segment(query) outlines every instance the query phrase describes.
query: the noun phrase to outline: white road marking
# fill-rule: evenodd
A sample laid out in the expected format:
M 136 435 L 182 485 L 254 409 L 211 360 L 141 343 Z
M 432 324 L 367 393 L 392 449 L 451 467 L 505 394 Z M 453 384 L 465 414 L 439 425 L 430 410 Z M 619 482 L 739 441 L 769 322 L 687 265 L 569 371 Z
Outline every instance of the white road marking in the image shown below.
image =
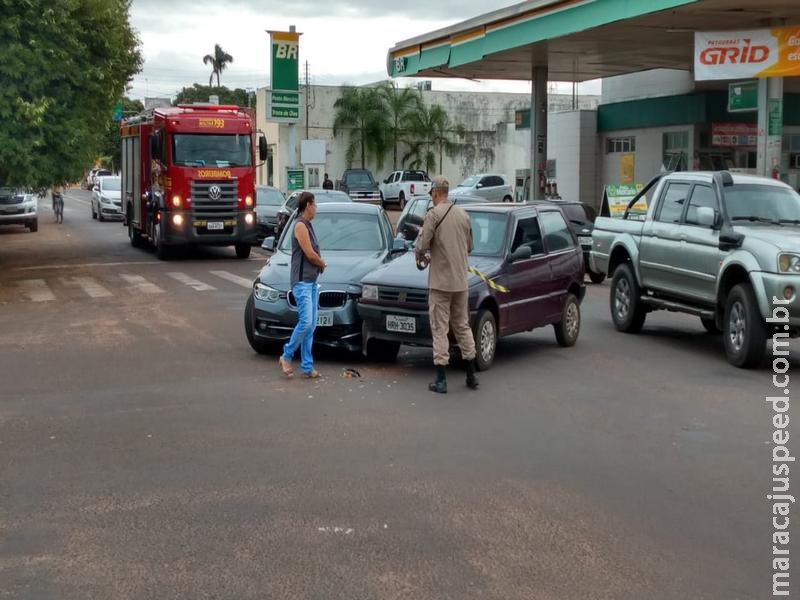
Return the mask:
M 151 265 L 162 265 L 161 261 L 153 260 L 148 261 L 134 261 L 118 262 L 96 263 L 63 264 L 43 265 L 24 267 L 19 267 L 12 269 L 16 271 L 58 270 L 71 269 L 101 267 L 105 267 Z
M 98 281 L 91 277 L 75 277 L 64 281 L 77 285 L 91 298 L 100 298 L 111 297 L 113 294 L 99 283 Z
M 177 272 L 168 272 L 167 275 L 181 283 L 193 288 L 196 291 L 212 291 L 216 289 L 215 287 L 193 278 L 183 273 Z
M 148 281 L 143 276 L 135 275 L 121 274 L 120 277 L 128 283 L 130 284 L 133 289 L 143 294 L 157 294 L 164 293 L 164 290 L 156 285 Z
M 28 297 L 28 299 L 34 302 L 41 302 L 52 301 L 56 299 L 55 296 L 43 279 L 33 279 L 29 280 L 24 280 L 17 282 L 17 285 L 22 288 L 24 295 Z
M 210 271 L 211 274 L 228 281 L 249 289 L 252 289 L 253 285 L 253 280 L 247 279 L 233 274 L 226 271 Z

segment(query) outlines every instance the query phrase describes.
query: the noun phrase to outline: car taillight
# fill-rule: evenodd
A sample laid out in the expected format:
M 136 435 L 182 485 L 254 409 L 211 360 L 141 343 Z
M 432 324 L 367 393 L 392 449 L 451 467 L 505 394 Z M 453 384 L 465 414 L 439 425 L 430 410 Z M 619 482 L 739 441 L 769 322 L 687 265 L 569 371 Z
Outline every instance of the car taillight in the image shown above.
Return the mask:
M 410 186 L 410 191 L 411 195 L 414 195 L 415 191 L 415 187 L 413 183 Z

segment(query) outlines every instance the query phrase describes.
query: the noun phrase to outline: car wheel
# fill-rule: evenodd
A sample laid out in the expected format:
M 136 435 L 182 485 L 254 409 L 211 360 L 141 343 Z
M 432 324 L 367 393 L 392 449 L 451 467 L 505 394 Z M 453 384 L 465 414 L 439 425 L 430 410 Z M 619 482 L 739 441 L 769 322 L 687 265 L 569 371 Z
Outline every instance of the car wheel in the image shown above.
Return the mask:
M 169 260 L 171 253 L 169 247 L 165 245 L 162 236 L 162 229 L 160 223 L 156 222 L 153 227 L 153 231 L 152 242 L 156 255 L 159 260 Z
M 706 331 L 711 334 L 717 334 L 721 333 L 721 329 L 717 326 L 715 318 L 701 318 L 701 322 Z
M 476 366 L 479 371 L 484 371 L 490 368 L 494 360 L 496 352 L 498 336 L 496 322 L 493 314 L 490 310 L 483 309 L 479 313 L 475 323 L 474 332 L 473 330 L 476 346 Z
M 587 271 L 591 282 L 595 284 L 601 284 L 605 280 L 606 276 L 605 274 L 592 271 Z
M 240 243 L 236 243 L 235 246 L 236 257 L 239 259 L 245 259 L 249 258 L 251 251 L 252 246 L 250 244 Z
M 94 202 L 92 202 L 91 205 L 91 211 L 92 219 L 97 220 L 98 216 L 96 210 L 95 212 Z
M 97 218 L 100 222 L 104 222 L 105 220 L 105 218 L 99 206 L 98 205 L 97 214 Z
M 554 325 L 556 339 L 558 344 L 563 347 L 569 347 L 574 346 L 578 338 L 580 330 L 581 320 L 580 306 L 576 297 L 574 294 L 568 294 L 566 300 L 562 314 L 562 318 L 560 322 Z
M 399 207 L 401 211 L 405 208 L 406 204 L 406 202 L 405 195 L 403 191 L 401 191 L 398 197 L 398 201 Z
M 366 354 L 369 359 L 378 362 L 395 362 L 399 352 L 401 344 L 398 342 L 393 342 L 384 340 L 372 339 L 367 344 L 367 350 Z
M 38 219 L 34 219 L 36 220 L 30 221 L 27 225 L 29 231 L 33 233 L 38 231 Z
M 245 332 L 248 342 L 253 350 L 259 354 L 273 354 L 278 352 L 280 346 L 278 343 L 268 342 L 256 338 L 253 314 L 254 314 L 254 303 L 252 293 L 248 298 L 245 308 L 244 321 Z
M 612 319 L 617 330 L 627 333 L 635 333 L 641 330 L 646 317 L 646 311 L 641 299 L 641 291 L 629 263 L 619 265 L 615 271 L 612 279 L 610 291 L 610 306 Z
M 760 313 L 752 288 L 749 284 L 740 284 L 733 287 L 727 299 L 724 322 L 724 344 L 728 360 L 733 365 L 740 368 L 750 368 L 760 365 L 765 352 L 767 337 L 767 327 Z
M 507 195 L 507 196 L 504 197 L 503 200 L 504 203 L 508 202 L 509 203 L 513 201 L 512 197 Z

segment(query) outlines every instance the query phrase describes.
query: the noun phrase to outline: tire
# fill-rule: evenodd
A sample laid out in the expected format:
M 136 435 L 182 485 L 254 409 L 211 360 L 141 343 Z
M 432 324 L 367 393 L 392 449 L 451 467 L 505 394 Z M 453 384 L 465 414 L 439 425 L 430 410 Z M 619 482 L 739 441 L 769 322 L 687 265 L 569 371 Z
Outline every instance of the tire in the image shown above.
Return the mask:
M 387 204 L 386 200 L 382 191 L 380 193 L 381 206 L 385 211 L 387 208 Z
M 598 273 L 590 270 L 588 273 L 590 280 L 593 284 L 600 284 L 606 279 L 606 275 L 602 273 Z
M 105 221 L 105 218 L 101 211 L 100 207 L 98 205 L 97 216 L 98 221 L 103 222 Z
M 383 340 L 373 339 L 368 342 L 366 355 L 369 360 L 380 362 L 392 363 L 396 361 L 401 345 L 399 342 L 394 342 Z
M 581 318 L 580 306 L 576 296 L 570 293 L 567 296 L 562 314 L 562 320 L 558 323 L 554 324 L 555 336 L 558 344 L 563 347 L 573 347 L 577 341 L 580 332 Z
M 508 202 L 509 203 L 513 202 L 513 201 L 512 197 L 507 195 L 507 196 L 504 197 L 503 200 L 504 203 Z
M 255 337 L 255 330 L 253 317 L 254 307 L 254 303 L 252 293 L 246 303 L 244 317 L 244 324 L 245 332 L 248 342 L 253 350 L 259 354 L 275 354 L 279 349 L 279 344 L 260 340 Z
M 158 223 L 154 223 L 153 230 L 152 242 L 157 258 L 163 261 L 169 260 L 171 255 L 170 248 L 163 243 L 161 232 L 161 225 Z
M 641 290 L 629 263 L 624 263 L 616 268 L 610 287 L 610 308 L 613 322 L 617 330 L 627 333 L 637 333 L 642 329 L 646 316 L 646 310 L 641 301 Z
M 478 314 L 473 332 L 476 345 L 476 366 L 479 371 L 485 371 L 490 368 L 494 360 L 496 353 L 498 339 L 496 322 L 493 313 L 487 309 L 483 309 Z
M 723 323 L 723 338 L 728 361 L 733 365 L 740 368 L 752 368 L 760 365 L 765 353 L 768 334 L 767 327 L 760 313 L 751 285 L 746 282 L 733 287 L 726 300 L 725 307 L 725 317 Z
M 26 225 L 31 233 L 37 232 L 38 230 L 38 219 L 31 221 Z
M 249 258 L 251 251 L 252 246 L 248 244 L 241 243 L 237 243 L 235 246 L 236 257 L 239 259 L 245 259 Z
M 131 246 L 135 248 L 140 248 L 142 245 L 142 238 L 140 232 L 134 229 L 131 221 L 130 216 L 128 216 L 127 223 L 128 230 L 128 234 Z
M 402 190 L 399 194 L 398 198 L 398 202 L 399 208 L 401 211 L 405 208 L 406 204 L 405 194 Z
M 715 319 L 711 319 L 701 318 L 701 322 L 706 331 L 710 334 L 716 335 L 721 333 L 721 331 L 717 325 Z
M 96 220 L 98 219 L 98 215 L 94 208 L 94 204 L 92 201 L 91 206 L 91 211 L 92 219 Z

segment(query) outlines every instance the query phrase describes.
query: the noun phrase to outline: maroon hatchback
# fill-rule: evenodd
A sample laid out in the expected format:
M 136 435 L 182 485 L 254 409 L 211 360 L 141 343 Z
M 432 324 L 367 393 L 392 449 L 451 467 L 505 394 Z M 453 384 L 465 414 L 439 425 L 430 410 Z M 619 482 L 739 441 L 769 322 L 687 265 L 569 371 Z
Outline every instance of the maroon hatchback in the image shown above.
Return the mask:
M 550 202 L 524 204 L 489 204 L 465 206 L 472 224 L 474 245 L 469 264 L 496 285 L 489 284 L 474 273 L 469 276 L 469 297 L 471 322 L 478 350 L 476 362 L 480 370 L 487 370 L 494 360 L 498 338 L 553 324 L 558 344 L 571 347 L 577 340 L 580 328 L 580 304 L 585 294 L 583 257 L 581 248 L 559 208 Z M 362 279 L 362 293 L 357 310 L 363 322 L 363 352 L 379 359 L 394 360 L 401 344 L 427 346 L 432 344 L 427 301 L 427 272 L 416 269 L 413 251 L 373 271 Z

